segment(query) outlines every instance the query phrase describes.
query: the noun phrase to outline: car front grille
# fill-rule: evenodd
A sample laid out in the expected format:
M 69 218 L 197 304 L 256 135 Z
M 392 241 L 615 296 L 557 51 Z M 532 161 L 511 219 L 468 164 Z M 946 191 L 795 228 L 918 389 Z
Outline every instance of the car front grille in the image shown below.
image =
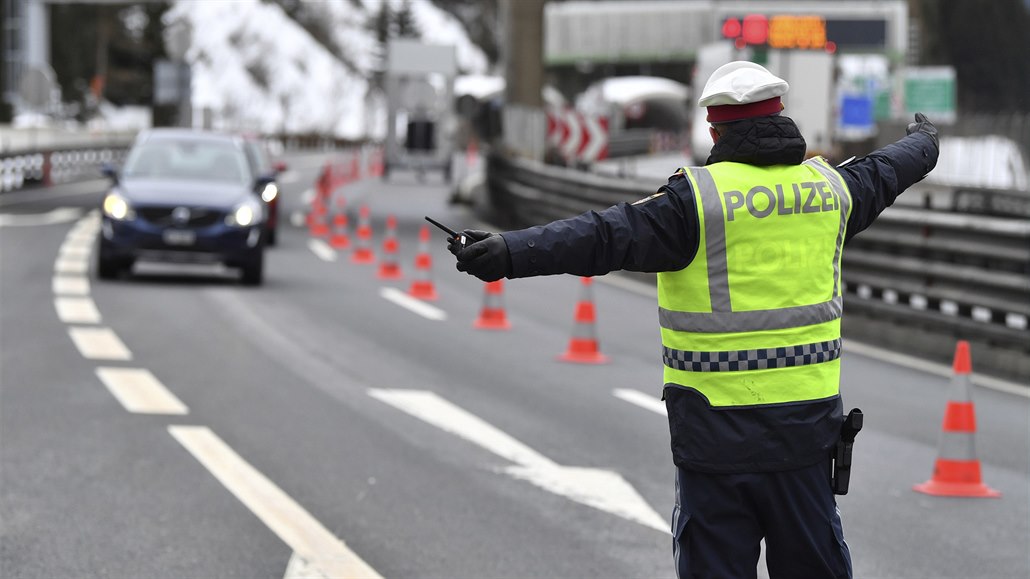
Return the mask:
M 151 224 L 159 226 L 169 226 L 197 228 L 210 226 L 225 219 L 225 213 L 219 210 L 208 208 L 184 207 L 141 207 L 136 209 L 137 215 Z M 184 210 L 188 211 L 188 218 L 182 219 L 185 214 Z

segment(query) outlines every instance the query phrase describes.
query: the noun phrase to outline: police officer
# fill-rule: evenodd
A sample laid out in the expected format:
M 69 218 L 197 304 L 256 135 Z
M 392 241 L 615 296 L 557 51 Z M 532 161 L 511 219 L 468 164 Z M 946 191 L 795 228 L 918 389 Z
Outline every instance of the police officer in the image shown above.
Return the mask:
M 756 578 L 761 539 L 766 539 L 768 571 L 773 579 L 851 578 L 852 564 L 829 479 L 830 454 L 841 433 L 843 408 L 839 391 L 842 299 L 841 256 L 844 245 L 936 165 L 939 147 L 936 128 L 922 113 L 908 126 L 907 137 L 836 169 L 821 158 L 806 159 L 806 143 L 794 121 L 780 113 L 789 84 L 755 63 L 734 61 L 713 72 L 698 102 L 707 109 L 713 146 L 705 167 L 680 168 L 654 196 L 522 230 L 498 234 L 466 229 L 471 244 L 462 248 L 451 242 L 458 269 L 486 281 L 565 273 L 594 277 L 617 269 L 657 273 L 665 393 L 678 495 L 672 518 L 674 560 L 679 578 Z

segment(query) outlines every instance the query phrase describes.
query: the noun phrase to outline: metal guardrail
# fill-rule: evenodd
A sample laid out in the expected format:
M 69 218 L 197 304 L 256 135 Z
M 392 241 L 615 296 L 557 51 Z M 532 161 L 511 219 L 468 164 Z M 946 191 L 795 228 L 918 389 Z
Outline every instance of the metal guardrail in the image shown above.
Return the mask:
M 984 356 L 998 375 L 1030 379 L 1030 222 L 1021 211 L 1007 213 L 1018 217 L 991 216 L 994 208 L 1030 203 L 1023 193 L 955 190 L 943 207 L 935 208 L 916 193 L 910 201 L 928 207 L 898 206 L 887 209 L 870 228 L 852 240 L 844 252 L 846 309 L 862 318 L 850 323 L 846 316 L 844 326 L 860 332 L 862 338 L 947 361 L 956 338 L 966 339 L 990 353 Z M 526 227 L 592 210 L 600 210 L 623 201 L 633 201 L 651 194 L 662 184 L 652 179 L 627 180 L 593 175 L 491 153 L 487 166 L 487 192 L 492 220 L 505 227 Z M 977 200 L 970 209 L 978 214 L 960 212 L 970 197 Z
M 66 143 L 54 136 L 45 144 L 0 151 L 0 194 L 28 186 L 46 186 L 80 180 L 101 177 L 100 170 L 104 163 L 119 164 L 123 162 L 134 137 L 130 135 L 103 135 L 92 138 L 80 135 L 63 136 Z M 359 146 L 361 142 L 316 135 L 273 135 L 265 137 L 286 150 L 320 150 L 327 151 Z M 73 137 L 80 140 L 73 143 Z
M 19 152 L 0 153 L 0 193 L 35 185 L 45 186 L 89 178 L 101 178 L 100 169 L 104 163 L 119 163 L 128 152 L 129 142 L 123 143 L 108 143 Z

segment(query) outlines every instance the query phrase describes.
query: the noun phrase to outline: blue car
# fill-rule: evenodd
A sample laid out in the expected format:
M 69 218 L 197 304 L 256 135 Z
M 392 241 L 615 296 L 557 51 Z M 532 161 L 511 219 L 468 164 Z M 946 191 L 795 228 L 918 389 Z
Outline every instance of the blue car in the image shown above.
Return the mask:
M 253 175 L 242 141 L 238 136 L 181 129 L 153 129 L 139 134 L 120 173 L 108 166 L 104 171 L 113 183 L 102 204 L 102 233 L 97 254 L 97 276 L 102 279 L 112 279 L 129 270 L 138 259 L 182 263 L 220 263 L 240 269 L 243 285 L 262 284 L 265 243 L 265 205 L 260 195 L 270 177 Z

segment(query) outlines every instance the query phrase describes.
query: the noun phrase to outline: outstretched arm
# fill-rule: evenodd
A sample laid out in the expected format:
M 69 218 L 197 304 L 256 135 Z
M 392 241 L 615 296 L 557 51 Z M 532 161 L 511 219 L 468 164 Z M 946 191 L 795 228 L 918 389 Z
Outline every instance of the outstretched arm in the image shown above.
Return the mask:
M 483 239 L 456 253 L 459 269 L 488 281 L 502 277 L 516 278 L 566 273 L 583 276 L 601 275 L 616 270 L 650 272 L 679 270 L 691 262 L 698 245 L 698 222 L 693 196 L 685 179 L 673 177 L 669 183 L 681 182 L 672 187 L 666 185 L 655 195 L 635 203 L 621 203 L 599 212 L 589 211 L 577 216 L 525 229 L 488 236 L 483 232 L 474 232 L 470 237 Z
M 939 153 L 939 145 L 936 128 L 922 113 L 916 113 L 916 121 L 908 126 L 907 136 L 864 157 L 838 169 L 847 184 L 853 200 L 852 212 L 847 225 L 846 242 L 871 225 L 883 210 L 894 202 L 898 195 L 925 177 L 936 165 Z

